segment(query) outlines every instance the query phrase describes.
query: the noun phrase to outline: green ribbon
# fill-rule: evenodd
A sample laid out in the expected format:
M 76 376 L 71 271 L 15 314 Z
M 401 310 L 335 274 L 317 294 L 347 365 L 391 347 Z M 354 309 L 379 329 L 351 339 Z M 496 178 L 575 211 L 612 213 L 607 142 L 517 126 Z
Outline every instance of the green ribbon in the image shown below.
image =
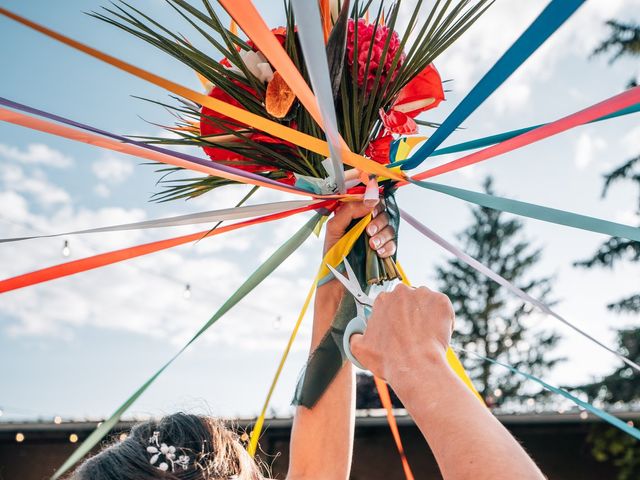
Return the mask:
M 322 216 L 321 214 L 315 214 L 308 222 L 280 247 L 262 264 L 246 280 L 225 302 L 219 309 L 184 346 L 121 405 L 116 411 L 95 430 L 89 436 L 73 453 L 53 475 L 52 480 L 56 480 L 62 476 L 98 444 L 118 422 L 124 413 L 165 370 L 192 344 L 210 327 L 248 294 L 267 277 L 295 251 L 300 247 L 311 234 Z
M 472 140 L 436 150 L 431 156 L 443 155 L 477 149 L 493 145 L 512 138 L 543 126 L 547 125 L 547 123 L 543 123 L 537 125 L 526 127 Z M 640 104 L 636 104 L 618 111 L 598 118 L 587 123 L 589 124 L 602 121 L 639 112 L 640 112 Z M 404 164 L 407 159 L 394 162 L 386 166 L 389 168 Z
M 419 181 L 410 182 L 427 189 L 442 193 L 485 207 L 539 220 L 585 230 L 636 241 L 640 241 L 640 228 L 565 211 L 510 199 L 435 183 Z
M 501 362 L 467 350 L 456 349 L 465 353 L 473 355 L 483 360 L 503 367 L 509 370 L 513 373 L 534 381 L 553 393 L 558 394 L 571 401 L 577 405 L 592 413 L 613 426 L 621 430 L 635 438 L 640 440 L 640 430 L 633 427 L 616 417 L 598 408 L 587 402 L 581 400 L 563 389 L 550 385 L 534 375 L 529 374 L 507 364 Z

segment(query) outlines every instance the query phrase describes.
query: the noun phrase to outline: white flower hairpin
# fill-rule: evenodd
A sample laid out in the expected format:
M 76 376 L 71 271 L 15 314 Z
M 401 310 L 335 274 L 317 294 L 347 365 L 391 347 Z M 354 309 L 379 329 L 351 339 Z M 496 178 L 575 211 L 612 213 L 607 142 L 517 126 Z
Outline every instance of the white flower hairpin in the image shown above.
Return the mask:
M 182 467 L 183 470 L 187 470 L 189 466 L 190 457 L 186 455 L 182 455 L 176 456 L 176 448 L 165 443 L 161 443 L 159 439 L 160 433 L 159 431 L 154 431 L 152 436 L 149 439 L 147 450 L 148 453 L 153 454 L 150 458 L 150 464 L 163 471 L 167 471 L 171 466 L 171 471 L 175 471 L 176 467 Z

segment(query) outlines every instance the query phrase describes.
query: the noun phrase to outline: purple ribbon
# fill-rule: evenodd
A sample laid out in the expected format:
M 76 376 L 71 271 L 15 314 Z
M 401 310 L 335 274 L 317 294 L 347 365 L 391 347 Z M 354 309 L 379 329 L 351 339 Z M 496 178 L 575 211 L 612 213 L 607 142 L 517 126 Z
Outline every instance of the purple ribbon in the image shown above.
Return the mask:
M 187 154 L 133 140 L 126 137 L 115 134 L 50 113 L 0 97 L 0 104 L 10 108 L 49 119 L 61 123 L 94 133 L 143 148 L 178 158 L 196 164 L 204 166 L 245 178 L 251 179 L 270 184 L 282 188 L 283 184 L 272 179 L 236 168 L 230 166 L 224 165 Z M 292 186 L 287 186 L 291 189 L 308 194 L 308 191 Z

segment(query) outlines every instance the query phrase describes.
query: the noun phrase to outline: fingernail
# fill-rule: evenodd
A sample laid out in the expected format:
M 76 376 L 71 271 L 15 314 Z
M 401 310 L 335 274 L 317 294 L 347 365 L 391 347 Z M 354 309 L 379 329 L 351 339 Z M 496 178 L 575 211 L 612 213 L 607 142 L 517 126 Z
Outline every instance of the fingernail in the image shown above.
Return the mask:
M 373 238 L 374 249 L 380 246 L 381 242 L 382 241 L 378 238 Z
M 375 224 L 371 224 L 367 227 L 367 231 L 369 235 L 374 235 L 377 231 L 378 229 L 376 225 Z
M 382 247 L 378 249 L 377 252 L 378 255 L 383 255 L 385 252 L 385 247 Z

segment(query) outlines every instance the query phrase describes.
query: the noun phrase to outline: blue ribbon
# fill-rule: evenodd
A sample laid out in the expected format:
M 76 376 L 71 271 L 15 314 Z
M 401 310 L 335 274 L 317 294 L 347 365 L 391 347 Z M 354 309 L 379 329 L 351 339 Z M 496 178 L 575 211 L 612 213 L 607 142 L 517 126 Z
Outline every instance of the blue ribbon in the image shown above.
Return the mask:
M 479 354 L 465 350 L 460 350 L 466 353 L 473 355 L 483 360 L 508 369 L 513 373 L 519 375 L 535 382 L 552 392 L 562 396 L 595 415 L 611 425 L 619 429 L 637 439 L 640 440 L 640 430 L 633 427 L 616 417 L 598 408 L 587 402 L 581 400 L 563 389 L 550 385 L 539 378 L 535 376 L 519 370 L 514 367 L 491 358 L 485 357 Z
M 513 44 L 447 118 L 422 147 L 401 167 L 405 170 L 415 168 L 434 152 L 437 147 L 503 83 L 525 61 L 584 3 L 585 0 L 552 0 L 549 4 L 529 27 Z
M 640 241 L 640 228 L 565 211 L 510 199 L 435 183 L 411 180 L 411 183 L 427 189 L 442 193 L 485 207 L 518 215 L 585 230 L 636 241 Z

